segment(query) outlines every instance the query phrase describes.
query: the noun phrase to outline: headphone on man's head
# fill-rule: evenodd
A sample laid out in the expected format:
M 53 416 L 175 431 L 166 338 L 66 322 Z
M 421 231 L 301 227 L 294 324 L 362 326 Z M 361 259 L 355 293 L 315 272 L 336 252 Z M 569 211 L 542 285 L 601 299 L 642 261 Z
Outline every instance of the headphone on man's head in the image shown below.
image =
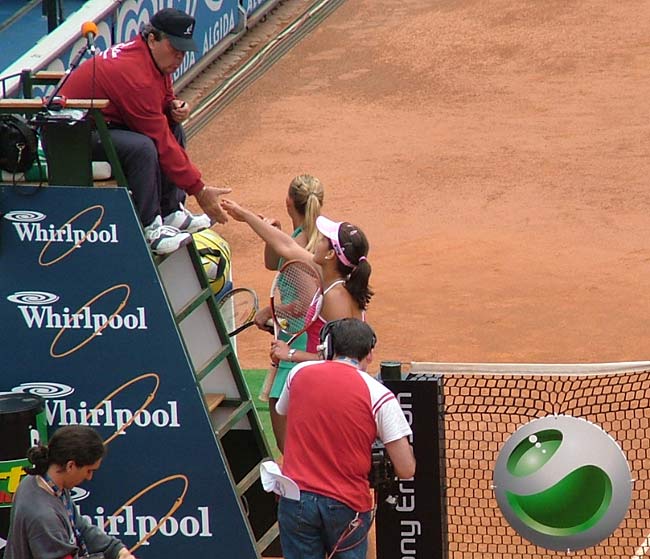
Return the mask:
M 320 343 L 317 348 L 321 353 L 323 359 L 328 360 L 333 359 L 334 355 L 333 342 L 331 333 L 336 324 L 339 323 L 339 320 L 335 320 L 326 323 L 320 331 L 319 336 Z
M 348 317 L 327 322 L 320 331 L 319 335 L 320 343 L 317 347 L 317 349 L 321 354 L 323 359 L 328 360 L 332 360 L 335 354 L 334 347 L 334 341 L 336 337 L 336 332 L 344 321 L 350 320 Z M 368 326 L 372 333 L 371 350 L 375 347 L 377 340 L 376 335 L 370 326 Z

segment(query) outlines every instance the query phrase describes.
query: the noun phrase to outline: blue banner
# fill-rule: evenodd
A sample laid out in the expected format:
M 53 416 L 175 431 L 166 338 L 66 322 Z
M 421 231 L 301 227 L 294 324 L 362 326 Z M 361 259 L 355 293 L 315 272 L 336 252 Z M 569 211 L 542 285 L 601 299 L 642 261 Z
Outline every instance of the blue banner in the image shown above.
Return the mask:
M 99 33 L 95 40 L 96 49 L 105 50 L 114 44 L 125 42 L 133 39 L 157 11 L 164 8 L 173 7 L 192 15 L 196 21 L 194 37 L 200 52 L 186 52 L 182 65 L 173 75 L 173 80 L 177 80 L 220 43 L 239 26 L 244 15 L 239 9 L 237 0 L 131 0 L 119 4 L 116 10 L 105 17 L 96 21 Z M 48 62 L 46 70 L 57 71 L 64 71 L 68 69 L 78 52 L 86 46 L 86 39 L 79 34 L 77 40 L 71 41 Z M 36 96 L 45 96 L 45 89 L 38 85 L 34 90 Z M 255 9 L 263 4 L 258 0 L 247 0 L 251 2 L 256 2 Z
M 136 2 L 126 2 L 118 10 L 115 24 L 115 43 L 125 42 L 132 39 L 139 31 L 142 25 L 148 22 L 155 13 L 162 8 L 171 7 L 181 10 L 193 16 L 196 21 L 194 33 L 194 39 L 200 49 L 198 53 L 190 52 L 186 53 L 183 63 L 173 76 L 173 80 L 177 80 L 230 33 L 234 30 L 238 23 L 241 15 L 238 9 L 238 0 L 169 0 L 165 1 L 147 0 L 140 0 Z
M 94 479 L 76 491 L 77 504 L 90 521 L 119 538 L 141 559 L 190 557 L 257 558 L 257 554 L 240 503 L 236 495 L 185 350 L 127 191 L 121 188 L 27 187 L 0 186 L 0 323 L 2 327 L 0 392 L 28 392 L 45 397 L 47 421 L 51 429 L 66 424 L 88 424 L 99 430 L 109 451 Z
M 268 4 L 273 0 L 244 0 L 244 3 L 247 15 L 250 15 L 259 9 L 266 4 Z

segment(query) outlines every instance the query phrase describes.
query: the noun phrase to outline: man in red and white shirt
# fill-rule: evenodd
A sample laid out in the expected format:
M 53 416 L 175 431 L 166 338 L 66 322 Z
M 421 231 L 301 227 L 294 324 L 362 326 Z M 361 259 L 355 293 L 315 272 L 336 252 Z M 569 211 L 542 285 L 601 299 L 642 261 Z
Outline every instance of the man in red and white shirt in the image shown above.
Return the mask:
M 281 497 L 278 515 L 284 559 L 320 559 L 331 556 L 341 559 L 364 559 L 367 551 L 367 533 L 372 517 L 373 501 L 368 480 L 371 467 L 372 446 L 377 438 L 381 440 L 392 462 L 396 475 L 403 479 L 411 478 L 415 471 L 415 459 L 408 439 L 412 431 L 394 395 L 385 387 L 365 372 L 371 359 L 376 336 L 368 324 L 352 317 L 328 323 L 323 330 L 323 336 L 331 348 L 332 360 L 299 363 L 289 374 L 285 388 L 276 406 L 278 413 L 287 415 L 287 422 L 282 473 L 294 481 L 300 490 L 300 501 Z

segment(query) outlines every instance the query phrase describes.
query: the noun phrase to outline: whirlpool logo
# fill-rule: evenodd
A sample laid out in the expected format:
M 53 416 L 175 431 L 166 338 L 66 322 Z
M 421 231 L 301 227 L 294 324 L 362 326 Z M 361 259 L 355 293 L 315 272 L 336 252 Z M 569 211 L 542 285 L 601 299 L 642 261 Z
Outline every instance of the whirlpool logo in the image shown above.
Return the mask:
M 494 471 L 494 489 L 497 502 L 504 516 L 514 530 L 533 544 L 552 550 L 571 551 L 594 546 L 612 534 L 623 520 L 631 501 L 632 481 L 627 460 L 616 441 L 599 427 L 585 420 L 569 416 L 552 416 L 532 421 L 518 429 L 505 443 L 498 456 Z
M 79 211 L 60 226 L 46 222 L 47 216 L 40 212 L 29 210 L 18 210 L 5 213 L 4 218 L 12 223 L 19 240 L 26 243 L 43 243 L 38 261 L 41 266 L 51 266 L 63 260 L 85 244 L 118 244 L 119 240 L 117 225 L 113 223 L 103 224 L 105 213 L 104 207 L 100 205 L 93 205 Z
M 15 292 L 5 298 L 15 304 L 29 330 L 55 330 L 56 333 L 50 347 L 50 355 L 55 358 L 65 357 L 75 352 L 99 336 L 108 328 L 115 330 L 148 330 L 145 307 L 136 307 L 135 313 L 123 314 L 122 310 L 126 308 L 131 292 L 130 286 L 126 284 L 116 284 L 105 289 L 78 306 L 74 311 L 68 305 L 56 311 L 53 304 L 58 302 L 60 298 L 57 294 L 41 291 L 25 291 Z

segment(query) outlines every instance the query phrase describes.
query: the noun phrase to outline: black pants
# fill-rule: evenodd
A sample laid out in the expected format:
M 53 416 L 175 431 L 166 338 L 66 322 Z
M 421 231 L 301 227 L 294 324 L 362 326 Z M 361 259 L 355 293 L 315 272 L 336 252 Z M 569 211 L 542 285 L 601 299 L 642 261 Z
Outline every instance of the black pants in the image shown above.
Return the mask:
M 136 210 L 143 225 L 149 225 L 158 215 L 165 216 L 179 209 L 179 204 L 184 203 L 186 196 L 185 192 L 177 187 L 162 173 L 155 144 L 148 136 L 128 130 L 111 128 L 109 132 L 123 170 Z M 107 161 L 106 155 L 97 133 L 93 131 L 93 160 L 100 161 Z M 181 146 L 185 147 L 186 139 L 183 127 L 179 124 L 175 124 L 172 128 L 175 137 Z

